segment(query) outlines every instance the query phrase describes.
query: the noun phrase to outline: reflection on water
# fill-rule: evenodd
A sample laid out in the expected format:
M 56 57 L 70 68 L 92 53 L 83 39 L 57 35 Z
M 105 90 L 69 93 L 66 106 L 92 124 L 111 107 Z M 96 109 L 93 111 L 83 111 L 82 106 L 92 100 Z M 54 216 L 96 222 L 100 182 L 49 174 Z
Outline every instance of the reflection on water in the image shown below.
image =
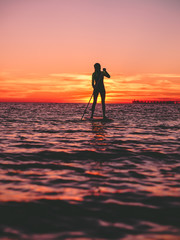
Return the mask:
M 108 146 L 106 139 L 105 125 L 107 123 L 101 122 L 92 122 L 94 121 L 91 122 L 92 126 L 92 130 L 93 136 L 92 134 L 92 139 L 91 143 L 93 147 L 94 147 L 96 151 L 105 151 L 107 148 L 107 144 Z
M 0 103 L 0 127 L 1 131 L 0 140 L 0 208 L 1 215 L 0 222 L 0 238 L 9 239 L 119 239 L 127 240 L 133 239 L 178 239 L 180 232 L 179 216 L 180 212 L 180 150 L 179 145 L 180 137 L 180 105 L 133 105 L 129 104 L 113 105 L 107 105 L 107 112 L 113 118 L 114 122 L 100 122 L 80 121 L 85 106 L 81 104 L 36 104 Z

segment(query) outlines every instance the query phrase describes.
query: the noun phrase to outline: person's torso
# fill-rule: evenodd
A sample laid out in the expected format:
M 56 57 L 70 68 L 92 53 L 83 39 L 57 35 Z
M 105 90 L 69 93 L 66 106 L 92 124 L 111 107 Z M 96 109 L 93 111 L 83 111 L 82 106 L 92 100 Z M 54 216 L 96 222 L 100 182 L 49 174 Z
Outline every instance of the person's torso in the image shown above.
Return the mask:
M 93 72 L 95 73 L 93 73 L 96 84 L 98 84 L 97 87 L 100 88 L 104 87 L 104 80 L 103 82 L 104 78 L 103 72 L 100 71 L 99 73 Z

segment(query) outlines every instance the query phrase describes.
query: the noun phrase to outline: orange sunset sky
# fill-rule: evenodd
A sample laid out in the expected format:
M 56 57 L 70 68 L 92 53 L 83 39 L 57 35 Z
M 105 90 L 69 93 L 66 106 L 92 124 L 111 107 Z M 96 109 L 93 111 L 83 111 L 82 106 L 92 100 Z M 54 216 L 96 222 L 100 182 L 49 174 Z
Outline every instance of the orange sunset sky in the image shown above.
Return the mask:
M 164 99 L 180 100 L 180 0 L 175 0 L 0 0 L 0 97 L 0 101 L 41 102 L 87 102 L 92 93 L 91 78 L 94 63 L 100 62 L 102 67 L 106 67 L 111 76 L 110 80 L 105 78 L 105 83 L 108 103 L 130 102 L 134 99 L 166 100 Z

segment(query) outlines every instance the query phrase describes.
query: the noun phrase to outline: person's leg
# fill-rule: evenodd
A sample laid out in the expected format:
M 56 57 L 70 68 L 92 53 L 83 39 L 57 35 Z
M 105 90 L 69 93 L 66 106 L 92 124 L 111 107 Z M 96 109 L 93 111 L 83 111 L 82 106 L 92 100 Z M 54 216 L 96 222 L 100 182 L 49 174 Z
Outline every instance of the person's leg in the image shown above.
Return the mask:
M 103 114 L 103 118 L 106 118 L 105 109 L 105 98 L 106 94 L 105 89 L 103 89 L 100 91 L 101 97 L 102 106 Z
M 93 102 L 92 109 L 91 118 L 93 118 L 95 108 L 97 101 L 98 93 L 100 93 L 96 91 L 93 96 L 94 101 Z

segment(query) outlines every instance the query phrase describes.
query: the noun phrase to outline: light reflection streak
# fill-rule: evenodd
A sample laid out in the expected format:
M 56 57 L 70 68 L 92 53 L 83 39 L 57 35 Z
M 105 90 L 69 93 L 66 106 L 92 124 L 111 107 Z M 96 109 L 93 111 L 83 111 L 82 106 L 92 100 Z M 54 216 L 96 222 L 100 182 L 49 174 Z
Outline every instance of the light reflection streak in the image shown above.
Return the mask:
M 96 122 L 92 121 L 92 132 L 93 136 L 92 134 L 91 145 L 98 151 L 104 151 L 106 150 L 108 145 L 106 139 L 105 126 L 105 124 L 101 122 Z

